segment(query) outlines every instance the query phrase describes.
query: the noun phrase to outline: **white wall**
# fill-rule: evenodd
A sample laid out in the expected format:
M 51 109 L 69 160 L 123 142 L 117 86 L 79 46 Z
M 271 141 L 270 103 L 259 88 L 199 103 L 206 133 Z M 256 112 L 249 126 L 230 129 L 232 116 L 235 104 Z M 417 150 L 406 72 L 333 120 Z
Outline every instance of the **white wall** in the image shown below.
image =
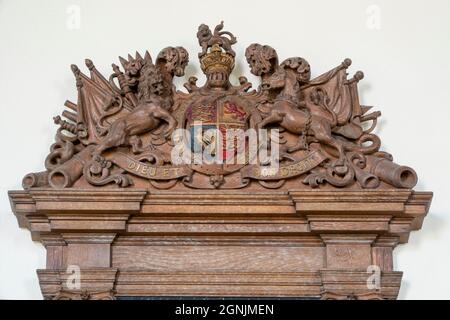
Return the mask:
M 282 58 L 299 55 L 309 60 L 315 76 L 333 67 L 349 56 L 354 61 L 351 71 L 364 70 L 366 77 L 360 86 L 362 103 L 372 105 L 383 112 L 383 118 L 377 132 L 382 138 L 385 150 L 393 153 L 397 163 L 410 165 L 417 170 L 420 180 L 417 190 L 434 190 L 435 197 L 422 231 L 412 233 L 409 244 L 396 248 L 395 269 L 404 271 L 400 299 L 450 298 L 449 280 L 446 274 L 450 268 L 449 178 L 448 159 L 450 155 L 448 139 L 450 90 L 448 80 L 450 72 L 450 0 L 421 1 L 357 0 L 329 1 L 292 0 L 262 1 L 213 1 L 61 0 L 0 0 L 0 135 L 1 139 L 0 218 L 0 298 L 41 298 L 35 270 L 45 266 L 44 248 L 39 244 L 32 242 L 28 231 L 19 229 L 8 202 L 7 190 L 21 188 L 21 177 L 29 172 L 42 170 L 44 160 L 56 129 L 51 117 L 60 113 L 65 99 L 77 100 L 74 79 L 69 67 L 72 62 L 84 68 L 84 57 L 92 58 L 101 72 L 110 75 L 110 64 L 117 61 L 117 56 L 148 49 L 155 55 L 167 45 L 182 45 L 190 51 L 192 64 L 187 71 L 188 76 L 200 71 L 195 57 L 199 49 L 196 38 L 197 25 L 204 22 L 213 26 L 223 19 L 227 28 L 238 36 L 237 53 L 238 63 L 236 73 L 249 74 L 243 55 L 246 47 L 253 42 L 271 44 Z M 78 7 L 81 11 L 80 28 L 75 30 L 71 15 Z M 381 18 L 377 26 L 377 10 Z

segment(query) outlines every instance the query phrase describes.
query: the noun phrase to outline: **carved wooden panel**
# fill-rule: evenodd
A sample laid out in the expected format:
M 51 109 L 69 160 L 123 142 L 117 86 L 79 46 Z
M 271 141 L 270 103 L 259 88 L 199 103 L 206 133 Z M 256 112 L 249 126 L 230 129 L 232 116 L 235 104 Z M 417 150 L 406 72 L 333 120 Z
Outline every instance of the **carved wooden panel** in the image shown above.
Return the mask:
M 106 299 L 131 296 L 228 296 L 305 297 L 331 299 L 393 299 L 397 297 L 402 273 L 393 270 L 393 250 L 397 244 L 406 243 L 410 232 L 420 228 L 430 205 L 432 193 L 412 191 L 418 180 L 413 168 L 395 163 L 392 155 L 381 150 L 381 139 L 373 132 L 382 113 L 359 103 L 358 82 L 364 78 L 361 70 L 348 77 L 351 60 L 347 59 L 322 75 L 311 77 L 312 69 L 306 59 L 299 57 L 281 59 L 272 47 L 255 43 L 248 46 L 245 55 L 250 71 L 262 81 L 255 89 L 242 75 L 236 85 L 229 80 L 238 57 L 233 49 L 238 39 L 224 28 L 223 22 L 212 30 L 202 23 L 196 36 L 202 49 L 198 57 L 206 82 L 198 87 L 196 77 L 190 76 L 183 93 L 173 86 L 173 77 L 182 77 L 189 62 L 189 53 L 183 47 L 166 47 L 154 59 L 149 52 L 119 59 L 121 67 L 113 63 L 111 76 L 102 76 L 89 58 L 85 61 L 89 76 L 72 64 L 78 95 L 77 102 L 65 101 L 66 110 L 53 119 L 58 129 L 42 172 L 28 174 L 23 179 L 24 190 L 9 192 L 13 210 L 21 226 L 29 229 L 34 240 L 42 241 L 47 250 L 47 266 L 38 272 L 43 297 L 55 299 Z

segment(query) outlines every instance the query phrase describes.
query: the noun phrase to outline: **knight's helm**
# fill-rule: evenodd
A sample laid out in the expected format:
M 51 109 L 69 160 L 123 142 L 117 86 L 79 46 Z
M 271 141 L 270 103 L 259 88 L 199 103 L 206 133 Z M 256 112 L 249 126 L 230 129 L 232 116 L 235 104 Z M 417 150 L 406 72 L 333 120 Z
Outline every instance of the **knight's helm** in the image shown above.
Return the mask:
M 223 21 L 218 25 L 216 26 L 213 34 L 210 30 L 208 26 L 202 24 L 199 28 L 198 38 L 203 50 L 199 55 L 200 59 L 201 68 L 207 77 L 207 81 L 206 85 L 212 88 L 226 88 L 230 86 L 229 77 L 235 65 L 234 52 L 231 47 L 232 45 L 236 43 L 236 39 L 233 34 L 227 31 L 223 31 Z

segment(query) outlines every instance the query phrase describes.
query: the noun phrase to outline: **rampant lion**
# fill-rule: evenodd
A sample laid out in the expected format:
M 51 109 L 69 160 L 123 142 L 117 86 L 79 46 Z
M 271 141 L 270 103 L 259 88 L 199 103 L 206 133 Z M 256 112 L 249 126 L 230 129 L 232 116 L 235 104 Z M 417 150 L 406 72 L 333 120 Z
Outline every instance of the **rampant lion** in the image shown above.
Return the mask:
M 162 121 L 168 124 L 162 135 L 167 140 L 177 125 L 176 119 L 171 115 L 169 110 L 173 104 L 173 98 L 174 88 L 172 82 L 173 76 L 183 76 L 185 68 L 188 62 L 188 53 L 183 47 L 169 47 L 162 50 L 157 59 L 155 64 L 151 64 L 151 59 L 141 60 L 141 70 L 134 70 L 134 74 L 140 74 L 139 81 L 137 85 L 137 93 L 138 105 L 128 114 L 114 121 L 109 129 L 105 138 L 98 144 L 93 153 L 99 155 L 103 152 L 111 148 L 121 146 L 132 146 L 135 152 L 137 146 L 138 136 L 154 130 L 160 126 Z

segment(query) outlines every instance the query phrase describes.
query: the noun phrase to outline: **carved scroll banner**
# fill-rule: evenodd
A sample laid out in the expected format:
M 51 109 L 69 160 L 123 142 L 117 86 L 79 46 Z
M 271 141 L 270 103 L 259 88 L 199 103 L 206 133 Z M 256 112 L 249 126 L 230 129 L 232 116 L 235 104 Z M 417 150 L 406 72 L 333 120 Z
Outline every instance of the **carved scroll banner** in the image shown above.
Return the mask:
M 323 153 L 318 150 L 315 150 L 302 159 L 293 163 L 286 165 L 282 165 L 278 167 L 267 167 L 255 165 L 247 166 L 241 170 L 242 178 L 251 178 L 261 180 L 279 180 L 293 177 L 298 176 L 307 172 L 321 164 L 327 158 Z
M 168 180 L 177 179 L 181 177 L 186 177 L 192 175 L 192 170 L 184 165 L 184 167 L 178 166 L 166 166 L 162 167 L 149 165 L 135 159 L 121 152 L 118 152 L 113 155 L 115 156 L 108 159 L 121 168 L 132 174 L 148 179 L 157 180 Z

